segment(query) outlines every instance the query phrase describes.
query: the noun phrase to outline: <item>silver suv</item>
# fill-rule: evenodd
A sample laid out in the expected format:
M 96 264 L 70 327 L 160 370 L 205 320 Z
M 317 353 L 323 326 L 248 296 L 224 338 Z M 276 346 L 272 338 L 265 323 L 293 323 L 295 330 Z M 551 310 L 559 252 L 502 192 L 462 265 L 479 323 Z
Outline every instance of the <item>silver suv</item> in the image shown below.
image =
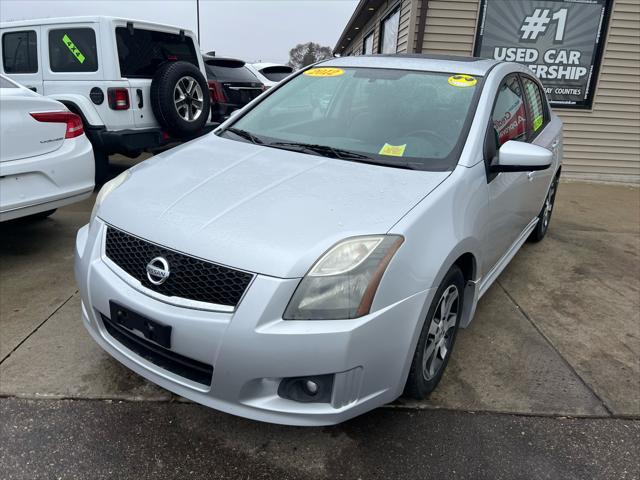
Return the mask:
M 119 153 L 136 158 L 142 151 L 159 148 L 174 142 L 193 138 L 207 131 L 210 103 L 206 75 L 197 40 L 193 32 L 177 27 L 103 16 L 87 17 L 57 18 L 0 23 L 2 64 L 0 71 L 30 89 L 57 100 L 82 117 L 85 131 L 94 148 L 97 180 L 103 181 L 107 173 L 109 154 Z

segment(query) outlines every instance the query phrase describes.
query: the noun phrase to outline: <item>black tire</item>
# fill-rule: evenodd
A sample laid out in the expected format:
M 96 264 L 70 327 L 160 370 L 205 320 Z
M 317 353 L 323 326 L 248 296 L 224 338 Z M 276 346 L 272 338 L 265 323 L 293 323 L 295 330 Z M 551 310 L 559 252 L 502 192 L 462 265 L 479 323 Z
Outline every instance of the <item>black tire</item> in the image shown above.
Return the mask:
M 544 204 L 538 217 L 539 220 L 535 228 L 531 233 L 528 239 L 528 241 L 536 243 L 542 240 L 546 235 L 551 219 L 551 217 L 555 203 L 555 199 L 559 183 L 559 175 L 556 175 L 553 180 L 549 188 Z
M 94 149 L 95 171 L 95 185 L 99 186 L 103 184 L 109 180 L 109 160 L 108 155 L 104 152 L 98 149 Z
M 177 138 L 186 138 L 193 137 L 200 133 L 208 120 L 210 113 L 210 99 L 207 82 L 205 78 L 197 67 L 190 63 L 181 61 L 167 63 L 158 69 L 152 80 L 150 95 L 151 106 L 155 116 L 160 125 L 171 135 Z M 194 79 L 199 87 L 201 96 L 200 100 L 196 99 L 198 95 L 197 89 L 185 96 L 185 103 L 180 107 L 187 117 L 193 115 L 193 120 L 186 119 L 179 113 L 177 105 L 177 88 L 183 88 L 185 79 Z M 201 102 L 202 106 L 200 111 L 197 102 Z M 199 110 L 196 116 L 193 112 Z
M 463 309 L 464 289 L 465 282 L 463 274 L 459 267 L 454 265 L 447 273 L 436 293 L 429 309 L 417 344 L 408 378 L 404 390 L 404 395 L 416 399 L 421 400 L 425 398 L 434 390 L 441 379 L 452 353 Z M 441 328 L 436 335 L 430 330 L 433 323 L 437 323 L 436 314 L 440 315 L 440 307 L 446 291 L 452 296 L 454 289 L 457 293 L 455 311 L 456 315 L 454 325 L 445 331 L 449 334 L 440 337 Z M 447 353 L 440 359 L 441 348 L 435 347 L 433 356 L 429 356 L 425 364 L 425 355 L 427 347 L 438 343 L 436 338 L 441 338 L 446 345 Z M 428 371 L 432 365 L 434 369 L 430 376 Z M 433 362 L 441 362 L 436 366 Z

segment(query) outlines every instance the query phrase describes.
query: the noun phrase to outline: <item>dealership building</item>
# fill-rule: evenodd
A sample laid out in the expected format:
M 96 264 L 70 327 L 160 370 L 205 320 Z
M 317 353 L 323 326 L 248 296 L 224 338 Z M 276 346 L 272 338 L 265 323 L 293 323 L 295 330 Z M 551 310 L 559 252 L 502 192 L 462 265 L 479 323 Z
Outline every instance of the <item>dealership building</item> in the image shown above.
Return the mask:
M 522 62 L 527 65 L 542 81 L 552 106 L 564 123 L 564 158 L 563 175 L 567 177 L 616 182 L 640 183 L 640 0 L 361 0 L 333 50 L 339 56 L 389 53 L 471 55 Z

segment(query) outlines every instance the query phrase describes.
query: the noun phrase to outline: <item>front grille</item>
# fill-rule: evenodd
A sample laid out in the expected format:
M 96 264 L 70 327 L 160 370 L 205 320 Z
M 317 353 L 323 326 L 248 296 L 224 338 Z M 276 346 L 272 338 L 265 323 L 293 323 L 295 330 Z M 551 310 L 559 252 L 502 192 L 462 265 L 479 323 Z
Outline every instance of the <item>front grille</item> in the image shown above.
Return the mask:
M 107 227 L 106 240 L 106 256 L 127 273 L 140 282 L 145 287 L 162 295 L 212 304 L 235 307 L 240 300 L 253 277 L 252 274 L 198 259 L 144 240 L 111 227 Z M 160 285 L 155 285 L 148 280 L 146 268 L 149 262 L 156 257 L 162 257 L 168 262 L 170 274 L 166 281 Z
M 151 342 L 138 336 L 112 321 L 106 316 L 101 314 L 102 321 L 108 334 L 124 346 L 139 356 L 159 367 L 185 378 L 204 385 L 210 386 L 212 382 L 213 367 L 209 365 L 173 352 Z

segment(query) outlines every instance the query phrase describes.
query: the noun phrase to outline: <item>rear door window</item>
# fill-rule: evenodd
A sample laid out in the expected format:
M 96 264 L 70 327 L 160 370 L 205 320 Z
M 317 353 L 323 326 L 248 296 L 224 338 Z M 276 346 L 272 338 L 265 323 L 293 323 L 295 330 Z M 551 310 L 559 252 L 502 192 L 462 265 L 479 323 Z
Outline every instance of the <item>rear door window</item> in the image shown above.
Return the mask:
M 530 78 L 523 76 L 521 77 L 524 89 L 529 115 L 527 128 L 529 140 L 536 136 L 544 127 L 548 121 L 548 116 L 546 112 L 543 95 L 538 84 Z
M 98 70 L 98 64 L 96 40 L 96 36 L 93 28 L 66 28 L 62 29 L 54 29 L 49 31 L 49 59 L 51 71 L 56 72 L 94 72 Z
M 12 74 L 17 74 L 38 73 L 38 67 L 37 40 L 37 33 L 33 30 L 21 31 L 3 33 L 2 38 L 3 66 L 5 73 Z
M 183 61 L 188 62 L 199 68 L 198 57 L 193 41 L 189 36 L 158 31 L 135 28 L 132 33 L 125 27 L 116 27 L 116 38 L 121 76 L 129 78 L 152 78 L 160 66 L 169 61 Z
M 523 94 L 517 76 L 514 74 L 506 77 L 499 89 L 492 115 L 493 126 L 498 136 L 498 147 L 510 140 L 524 141 L 526 137 L 526 112 Z

